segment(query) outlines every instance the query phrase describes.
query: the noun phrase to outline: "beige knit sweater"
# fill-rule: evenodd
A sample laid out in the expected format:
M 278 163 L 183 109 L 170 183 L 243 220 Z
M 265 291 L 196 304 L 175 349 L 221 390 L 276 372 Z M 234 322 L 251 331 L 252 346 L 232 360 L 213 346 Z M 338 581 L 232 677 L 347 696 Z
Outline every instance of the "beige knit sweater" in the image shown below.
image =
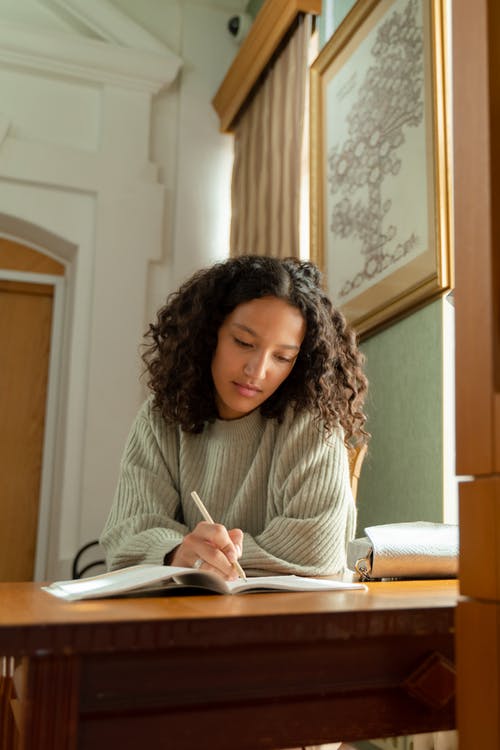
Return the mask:
M 341 572 L 345 566 L 346 543 L 354 536 L 356 512 L 350 488 L 347 454 L 340 431 L 325 440 L 309 414 L 296 415 L 289 409 L 283 423 L 262 417 L 258 410 L 238 420 L 209 422 L 201 434 L 187 434 L 175 425 L 167 425 L 149 399 L 141 408 L 132 427 L 122 461 L 118 487 L 101 539 L 111 569 L 141 563 L 161 564 L 166 553 L 181 543 L 183 537 L 202 519 L 189 494 L 196 489 L 214 519 L 228 528 L 241 528 L 244 532 L 243 555 L 240 562 L 248 574 L 272 573 L 292 573 L 318 575 Z

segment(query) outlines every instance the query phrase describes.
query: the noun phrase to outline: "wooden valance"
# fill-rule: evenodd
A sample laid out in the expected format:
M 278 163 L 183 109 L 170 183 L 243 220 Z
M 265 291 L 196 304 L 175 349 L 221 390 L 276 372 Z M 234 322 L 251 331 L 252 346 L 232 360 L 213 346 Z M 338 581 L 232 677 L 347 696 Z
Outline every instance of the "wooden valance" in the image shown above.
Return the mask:
M 213 99 L 212 104 L 220 119 L 220 131 L 226 133 L 232 131 L 236 118 L 262 72 L 299 13 L 309 13 L 317 16 L 321 11 L 321 0 L 266 0 L 257 15 L 231 66 Z

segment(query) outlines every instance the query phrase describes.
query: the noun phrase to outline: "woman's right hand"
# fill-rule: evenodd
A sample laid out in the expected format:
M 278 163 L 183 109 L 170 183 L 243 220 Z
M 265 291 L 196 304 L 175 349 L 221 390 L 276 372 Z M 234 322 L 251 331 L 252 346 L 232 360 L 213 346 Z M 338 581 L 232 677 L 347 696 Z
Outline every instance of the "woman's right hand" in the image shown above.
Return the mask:
M 227 580 L 237 580 L 238 575 L 233 565 L 241 555 L 242 551 L 243 533 L 240 529 L 233 529 L 229 531 L 221 524 L 213 524 L 202 520 L 192 532 L 188 533 L 173 555 L 170 564 L 174 566 L 187 567 L 193 567 L 197 562 L 197 567 L 217 573 Z

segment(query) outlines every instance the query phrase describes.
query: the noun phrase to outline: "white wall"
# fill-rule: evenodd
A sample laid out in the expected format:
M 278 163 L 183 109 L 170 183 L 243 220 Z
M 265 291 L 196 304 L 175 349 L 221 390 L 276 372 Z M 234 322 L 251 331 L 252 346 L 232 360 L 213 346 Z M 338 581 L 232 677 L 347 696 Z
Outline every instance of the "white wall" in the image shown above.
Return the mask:
M 111 502 L 123 446 L 131 421 L 144 395 L 138 352 L 143 332 L 168 293 L 193 270 L 228 254 L 229 190 L 232 145 L 230 137 L 221 135 L 210 102 L 237 49 L 226 32 L 226 20 L 242 2 L 219 5 L 143 0 L 0 0 L 0 232 L 62 260 L 67 268 L 60 378 L 54 434 L 49 436 L 56 458 L 55 466 L 46 467 L 50 511 L 46 558 L 39 555 L 37 577 L 52 578 L 69 575 L 69 562 L 80 545 L 99 535 Z
M 225 3 L 193 2 L 159 2 L 155 0 L 114 0 L 118 5 L 144 27 L 151 31 L 182 58 L 183 66 L 175 86 L 155 96 L 153 103 L 153 121 L 151 151 L 155 163 L 159 164 L 161 179 L 165 187 L 165 228 L 163 248 L 164 252 L 161 262 L 152 266 L 150 275 L 148 319 L 152 318 L 168 293 L 176 288 L 180 282 L 200 267 L 227 256 L 229 244 L 230 179 L 232 164 L 232 136 L 219 134 L 218 119 L 210 103 L 238 48 L 227 31 L 227 20 L 245 7 L 247 0 L 231 0 Z

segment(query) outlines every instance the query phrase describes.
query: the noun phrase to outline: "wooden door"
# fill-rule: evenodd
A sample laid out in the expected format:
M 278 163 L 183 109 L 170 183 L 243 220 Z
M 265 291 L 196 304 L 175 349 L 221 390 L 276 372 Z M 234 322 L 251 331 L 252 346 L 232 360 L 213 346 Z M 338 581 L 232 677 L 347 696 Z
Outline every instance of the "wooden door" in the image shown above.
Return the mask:
M 457 474 L 470 477 L 460 486 L 460 589 L 465 598 L 459 603 L 457 621 L 457 660 L 458 678 L 457 715 L 460 750 L 500 748 L 500 309 L 500 5 L 497 0 L 453 0 L 453 47 L 455 246 L 456 272 L 456 378 Z
M 54 285 L 0 279 L 0 581 L 32 580 L 34 569 L 42 462 L 47 384 L 51 342 L 51 332 Z M 31 249 L 5 240 L 0 240 L 0 268 L 61 274 L 64 269 L 62 265 Z

